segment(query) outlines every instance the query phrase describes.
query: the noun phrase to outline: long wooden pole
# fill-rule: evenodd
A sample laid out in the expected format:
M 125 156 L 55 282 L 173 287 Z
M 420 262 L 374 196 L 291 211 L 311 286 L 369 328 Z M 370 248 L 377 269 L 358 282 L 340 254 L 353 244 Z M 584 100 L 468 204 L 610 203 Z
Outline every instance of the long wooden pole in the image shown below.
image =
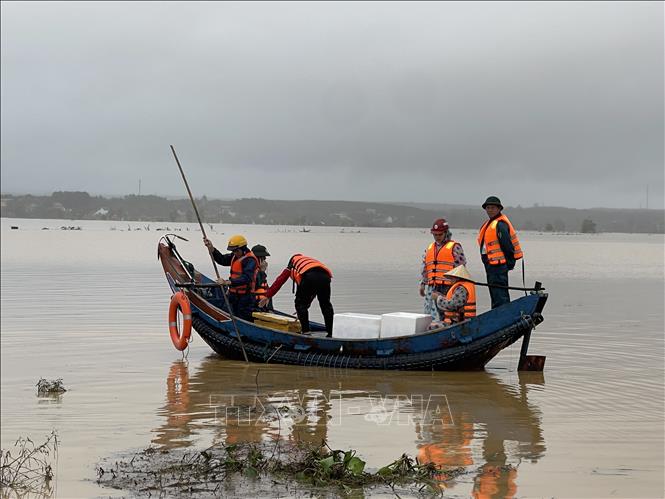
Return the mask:
M 204 238 L 207 238 L 198 210 L 183 170 L 180 163 L 173 145 L 169 145 L 171 149 L 180 172 L 189 196 L 192 204 L 199 224 Z M 236 336 L 239 341 L 245 362 L 249 363 L 242 339 L 240 335 L 234 315 L 230 305 L 225 287 L 221 286 L 222 293 L 232 322 L 235 330 Z M 213 255 L 209 252 L 217 278 L 221 278 L 215 261 Z
M 514 290 L 525 291 L 541 291 L 546 289 L 538 285 L 541 283 L 536 283 L 536 286 L 532 288 L 507 286 L 491 284 L 469 280 L 471 282 L 478 286 L 491 287 L 502 289 Z

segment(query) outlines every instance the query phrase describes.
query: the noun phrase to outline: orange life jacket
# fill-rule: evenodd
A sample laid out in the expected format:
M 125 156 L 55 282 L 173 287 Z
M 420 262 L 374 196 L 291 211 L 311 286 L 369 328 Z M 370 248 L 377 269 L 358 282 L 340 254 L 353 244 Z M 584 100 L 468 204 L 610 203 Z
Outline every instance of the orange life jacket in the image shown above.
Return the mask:
M 477 240 L 481 248 L 484 242 L 489 265 L 500 265 L 506 263 L 506 259 L 504 254 L 501 249 L 497 233 L 497 225 L 499 221 L 505 222 L 508 226 L 511 240 L 514 250 L 514 256 L 515 260 L 521 259 L 523 254 L 517 234 L 508 218 L 502 214 L 494 220 L 488 220 L 481 226 Z
M 290 277 L 299 285 L 304 273 L 314 268 L 321 268 L 328 273 L 328 274 L 332 279 L 332 272 L 321 262 L 313 258 L 305 256 L 301 254 L 296 254 L 291 258 L 290 265 Z
M 444 471 L 452 467 L 461 467 L 473 465 L 473 458 L 471 452 L 471 442 L 474 432 L 472 423 L 462 422 L 461 425 L 451 428 L 444 429 L 438 442 L 421 445 L 418 451 L 418 461 L 421 463 L 431 463 L 444 470 Z M 441 480 L 446 480 L 449 478 L 443 474 L 439 476 Z
M 436 243 L 432 242 L 428 247 L 425 258 L 425 272 L 428 285 L 444 285 L 449 286 L 453 282 L 447 277 L 443 275 L 455 267 L 453 253 L 453 248 L 456 242 L 452 240 L 444 244 L 437 252 Z
M 461 309 L 454 311 L 444 311 L 444 323 L 449 324 L 457 323 L 476 316 L 476 304 L 475 287 L 474 283 L 467 281 L 458 281 L 451 286 L 446 295 L 446 299 L 451 300 L 456 289 L 461 286 L 467 290 L 467 300 L 465 304 Z
M 486 465 L 481 468 L 480 474 L 474 480 L 474 487 L 472 493 L 473 499 L 490 499 L 498 497 L 509 498 L 515 497 L 517 493 L 517 487 L 516 483 L 517 473 L 517 469 L 511 469 L 504 471 L 499 467 Z
M 230 269 L 230 279 L 236 279 L 241 277 L 243 273 L 243 261 L 248 258 L 253 258 L 256 264 L 253 276 L 250 283 L 237 286 L 229 286 L 229 292 L 241 295 L 254 292 L 256 282 L 256 278 L 259 268 L 259 263 L 257 257 L 250 251 L 240 258 L 232 257 Z
M 254 292 L 255 297 L 257 301 L 265 297 L 268 287 L 267 279 L 265 278 L 265 274 L 260 274 L 257 271 L 257 277 Z M 259 279 L 259 274 L 262 277 Z

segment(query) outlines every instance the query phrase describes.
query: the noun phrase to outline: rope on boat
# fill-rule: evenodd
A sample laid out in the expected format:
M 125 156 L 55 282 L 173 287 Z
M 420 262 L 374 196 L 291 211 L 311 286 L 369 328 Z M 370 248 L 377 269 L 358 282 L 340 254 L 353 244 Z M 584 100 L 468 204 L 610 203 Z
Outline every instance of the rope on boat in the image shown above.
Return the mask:
M 283 344 L 280 344 L 265 362 L 266 363 L 268 363 L 273 357 L 283 346 Z

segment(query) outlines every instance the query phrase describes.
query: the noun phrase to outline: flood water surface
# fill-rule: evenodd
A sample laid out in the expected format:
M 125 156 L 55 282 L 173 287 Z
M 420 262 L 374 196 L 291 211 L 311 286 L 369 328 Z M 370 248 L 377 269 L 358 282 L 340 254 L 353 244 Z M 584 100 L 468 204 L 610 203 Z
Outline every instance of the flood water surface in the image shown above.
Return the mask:
M 560 235 L 525 232 L 520 235 L 526 256 L 526 282 L 542 281 L 549 294 L 543 322 L 532 335 L 530 353 L 548 356 L 544 373 L 517 373 L 520 342 L 501 352 L 482 372 L 383 372 L 292 367 L 221 360 L 195 334 L 186 359 L 174 349 L 168 336 L 167 313 L 170 293 L 155 253 L 161 224 L 96 222 L 76 222 L 82 231 L 59 230 L 72 221 L 2 219 L 1 316 L 1 385 L 2 449 L 9 448 L 19 435 L 41 441 L 55 428 L 60 438 L 55 485 L 57 497 L 85 497 L 119 494 L 95 485 L 95 466 L 103 459 L 146 448 L 199 449 L 215 443 L 327 442 L 333 448 L 354 449 L 373 471 L 405 454 L 449 468 L 464 467 L 468 472 L 445 484 L 447 496 L 663 497 L 664 357 L 664 243 L 662 235 Z M 417 288 L 420 258 L 431 237 L 426 231 L 411 229 L 365 229 L 313 228 L 308 234 L 289 227 L 214 225 L 208 235 L 221 248 L 230 234 L 243 233 L 252 245 L 262 243 L 270 250 L 269 280 L 274 279 L 294 252 L 309 254 L 328 264 L 334 272 L 332 299 L 336 312 L 382 313 L 423 309 Z M 196 225 L 174 224 L 189 242 L 181 241 L 177 249 L 203 273 L 215 274 Z M 464 245 L 473 278 L 483 282 L 484 277 L 472 230 L 454 230 L 454 237 Z M 41 378 L 62 378 L 68 391 L 57 397 L 37 397 L 35 384 Z M 276 309 L 294 311 L 289 284 L 275 298 Z M 486 288 L 478 288 L 479 312 L 490 306 Z M 521 269 L 511 272 L 511 285 L 521 285 Z M 314 303 L 311 314 L 314 321 L 322 318 Z

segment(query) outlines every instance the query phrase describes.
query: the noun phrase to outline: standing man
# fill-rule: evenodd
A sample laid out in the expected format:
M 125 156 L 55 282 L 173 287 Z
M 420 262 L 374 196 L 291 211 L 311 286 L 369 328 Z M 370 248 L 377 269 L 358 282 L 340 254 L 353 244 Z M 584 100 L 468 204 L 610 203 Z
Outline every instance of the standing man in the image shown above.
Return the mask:
M 521 259 L 523 255 L 518 237 L 510 221 L 502 212 L 503 207 L 498 197 L 490 195 L 482 206 L 488 216 L 488 220 L 481 226 L 477 240 L 480 247 L 481 258 L 485 267 L 491 300 L 491 309 L 495 308 L 510 302 L 509 290 L 505 288 L 491 287 L 491 285 L 508 286 L 508 272 L 514 268 L 516 260 Z
M 228 296 L 231 312 L 241 319 L 251 322 L 255 303 L 254 291 L 256 283 L 256 278 L 259 267 L 258 260 L 248 248 L 246 238 L 241 235 L 234 235 L 229 239 L 227 248 L 231 253 L 223 254 L 214 247 L 211 241 L 204 237 L 204 243 L 216 262 L 221 265 L 230 267 L 230 275 L 228 280 L 222 278 L 218 279 L 219 283 L 228 287 Z
M 431 315 L 434 321 L 441 321 L 440 313 L 432 297 L 432 292 L 437 292 L 445 295 L 453 282 L 445 273 L 458 266 L 466 264 L 466 259 L 461 244 L 453 240 L 447 221 L 442 218 L 434 221 L 431 230 L 434 241 L 428 247 L 423 255 L 421 267 L 421 279 L 419 291 L 420 295 L 425 298 L 424 313 Z
M 303 334 L 309 333 L 310 329 L 308 314 L 308 310 L 314 298 L 317 296 L 329 338 L 332 334 L 334 311 L 330 301 L 332 272 L 322 263 L 315 259 L 301 254 L 296 254 L 291 257 L 287 266 L 276 279 L 271 287 L 267 290 L 265 295 L 259 302 L 259 306 L 263 307 L 267 304 L 269 299 L 277 293 L 290 276 L 297 286 L 295 301 L 296 314 L 301 324 Z

